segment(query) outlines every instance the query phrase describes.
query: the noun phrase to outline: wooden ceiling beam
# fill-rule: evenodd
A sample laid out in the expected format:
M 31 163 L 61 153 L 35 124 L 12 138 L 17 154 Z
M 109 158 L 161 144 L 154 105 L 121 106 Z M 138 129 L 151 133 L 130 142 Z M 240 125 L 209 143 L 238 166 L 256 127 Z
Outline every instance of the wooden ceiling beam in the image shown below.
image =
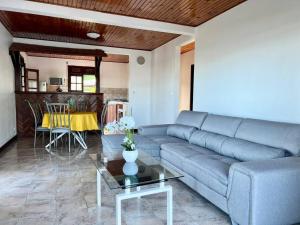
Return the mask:
M 38 45 L 34 45 L 19 43 L 12 43 L 9 49 L 9 51 L 14 52 L 20 51 L 27 52 L 37 53 L 54 54 L 68 55 L 83 56 L 91 56 L 106 57 L 107 55 L 103 50 L 97 49 L 84 49 L 68 48 L 54 47 Z
M 146 19 L 136 18 L 132 17 L 99 12 L 81 9 L 62 6 L 48 4 L 29 1 L 17 0 L 0 0 L 0 10 L 33 14 L 67 19 L 96 23 L 118 26 L 139 29 L 147 30 L 177 34 L 183 35 L 194 36 L 195 32 L 195 28 L 190 26 L 181 25 L 170 23 Z
M 52 54 L 40 53 L 26 52 L 27 56 L 32 57 L 33 57 L 54 58 L 70 60 L 80 60 L 95 61 L 95 57 L 91 56 L 78 56 L 70 55 Z M 125 63 L 129 63 L 129 57 L 128 55 L 114 54 L 107 54 L 107 56 L 102 58 L 102 62 Z

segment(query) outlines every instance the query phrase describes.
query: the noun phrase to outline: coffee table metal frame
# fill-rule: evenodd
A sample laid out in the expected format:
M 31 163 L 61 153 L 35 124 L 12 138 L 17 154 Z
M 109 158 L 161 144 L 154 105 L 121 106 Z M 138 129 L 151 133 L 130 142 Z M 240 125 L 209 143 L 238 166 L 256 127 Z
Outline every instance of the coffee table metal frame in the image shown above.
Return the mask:
M 158 185 L 158 187 L 154 187 L 148 188 L 141 190 L 141 186 L 136 186 L 136 191 L 132 191 L 133 188 L 125 188 L 125 191 L 122 193 L 118 193 L 115 198 L 116 202 L 116 225 L 121 225 L 122 221 L 121 204 L 123 200 L 125 200 L 135 198 L 139 198 L 143 196 L 151 195 L 166 192 L 167 194 L 167 225 L 172 225 L 173 223 L 173 193 L 172 186 L 168 185 L 165 185 L 165 181 L 161 181 Z M 100 208 L 101 206 L 101 170 L 97 169 L 97 204 Z M 163 179 L 163 176 L 159 178 Z M 128 186 L 131 183 L 127 183 Z M 144 185 L 145 188 L 148 185 Z

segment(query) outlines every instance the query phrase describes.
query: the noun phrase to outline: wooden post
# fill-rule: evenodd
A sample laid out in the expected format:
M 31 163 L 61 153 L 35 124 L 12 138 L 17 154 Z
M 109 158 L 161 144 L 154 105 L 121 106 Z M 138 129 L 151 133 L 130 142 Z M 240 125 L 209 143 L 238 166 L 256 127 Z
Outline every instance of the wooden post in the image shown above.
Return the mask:
M 22 67 L 26 68 L 25 67 L 25 65 L 24 60 L 20 53 L 20 51 L 10 51 L 9 53 L 11 57 L 14 68 L 15 74 L 15 91 L 21 91 L 22 81 L 21 77 L 22 75 Z
M 96 93 L 100 93 L 100 66 L 102 59 L 103 58 L 99 56 L 95 56 L 95 69 L 96 85 Z

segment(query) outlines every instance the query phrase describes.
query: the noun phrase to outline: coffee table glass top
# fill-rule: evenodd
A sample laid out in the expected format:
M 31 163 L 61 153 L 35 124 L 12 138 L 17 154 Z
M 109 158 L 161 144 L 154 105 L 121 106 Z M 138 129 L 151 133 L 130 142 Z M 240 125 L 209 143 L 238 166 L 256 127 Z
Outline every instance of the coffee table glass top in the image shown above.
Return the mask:
M 167 167 L 157 160 L 143 151 L 139 151 L 138 159 L 133 163 L 126 163 L 123 158 L 111 160 L 107 159 L 103 153 L 93 154 L 89 155 L 97 169 L 101 173 L 102 177 L 106 182 L 111 189 L 122 189 L 135 187 L 150 184 L 157 183 L 171 179 L 183 177 L 181 174 Z

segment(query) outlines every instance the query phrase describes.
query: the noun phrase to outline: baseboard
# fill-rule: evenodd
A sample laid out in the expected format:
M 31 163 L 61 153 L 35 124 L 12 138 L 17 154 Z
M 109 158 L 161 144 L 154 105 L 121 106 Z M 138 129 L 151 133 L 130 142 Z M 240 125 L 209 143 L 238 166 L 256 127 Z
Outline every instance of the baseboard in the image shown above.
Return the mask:
M 9 145 L 17 139 L 17 135 L 14 136 L 1 147 L 0 148 L 0 157 L 2 153 L 5 152 L 5 151 Z

